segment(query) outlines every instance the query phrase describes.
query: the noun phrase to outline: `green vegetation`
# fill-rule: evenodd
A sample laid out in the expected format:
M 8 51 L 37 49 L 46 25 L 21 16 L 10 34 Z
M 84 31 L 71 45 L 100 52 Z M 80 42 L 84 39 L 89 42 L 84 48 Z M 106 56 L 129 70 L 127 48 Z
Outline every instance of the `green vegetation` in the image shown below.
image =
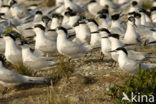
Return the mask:
M 3 32 L 3 34 L 7 34 L 12 32 L 13 31 L 11 26 L 10 26 L 6 29 L 7 30 Z
M 119 85 L 112 88 L 111 89 L 111 94 L 112 92 L 111 96 L 119 102 L 117 103 L 124 104 L 131 104 L 130 102 L 124 101 L 126 102 L 122 101 L 123 95 L 122 93 L 124 92 L 126 93 L 128 97 L 130 97 L 132 92 L 137 95 L 139 92 L 141 96 L 142 95 L 147 95 L 147 96 L 151 95 L 155 95 L 156 93 L 155 94 L 156 86 L 156 70 L 151 70 L 153 69 L 146 71 L 142 71 L 141 67 L 139 68 L 139 72 L 137 73 L 138 74 L 131 77 L 130 78 L 130 79 L 125 82 L 122 86 L 119 86 Z

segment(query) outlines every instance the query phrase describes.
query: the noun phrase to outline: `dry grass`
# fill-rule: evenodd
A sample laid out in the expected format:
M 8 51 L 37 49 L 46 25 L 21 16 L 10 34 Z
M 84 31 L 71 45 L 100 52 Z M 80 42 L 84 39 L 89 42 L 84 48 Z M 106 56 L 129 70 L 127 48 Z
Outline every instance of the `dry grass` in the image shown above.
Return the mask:
M 69 101 L 69 99 L 61 97 L 57 94 L 53 87 L 54 86 L 50 86 L 47 91 L 47 92 L 45 96 L 41 96 L 39 97 L 37 102 L 34 103 L 38 104 L 74 104 L 70 102 L 72 101 Z
M 62 56 L 59 56 L 58 59 L 59 63 L 55 69 L 53 69 L 53 73 L 48 77 L 52 78 L 53 82 L 53 84 L 57 83 L 58 81 L 64 77 L 66 77 L 68 80 L 69 78 L 74 71 L 75 65 L 69 61 L 70 60 Z
M 44 7 L 50 7 L 55 5 L 55 0 L 42 0 L 41 5 Z
M 34 71 L 31 69 L 25 66 L 21 63 L 19 63 L 19 64 L 15 66 L 16 65 L 12 66 L 11 66 L 13 70 L 14 71 L 20 74 L 24 75 L 33 76 L 34 75 Z

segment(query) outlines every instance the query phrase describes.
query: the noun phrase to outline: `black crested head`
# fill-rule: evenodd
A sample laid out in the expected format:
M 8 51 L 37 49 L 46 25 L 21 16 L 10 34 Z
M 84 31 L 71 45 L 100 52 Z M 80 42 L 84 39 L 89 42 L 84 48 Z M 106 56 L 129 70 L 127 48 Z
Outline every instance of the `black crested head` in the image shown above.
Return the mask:
M 123 47 L 120 47 L 115 50 L 120 51 L 120 50 L 123 51 L 127 56 L 128 54 L 127 50 Z
M 72 26 L 75 27 L 79 26 L 79 21 L 78 21 Z
M 58 26 L 58 30 L 62 30 L 63 31 L 67 34 L 68 33 L 66 28 L 60 26 L 59 28 Z
M 120 35 L 118 34 L 113 33 L 113 34 L 110 35 L 110 36 L 115 38 L 118 39 L 120 38 Z
M 102 28 L 98 30 L 102 32 L 108 32 L 106 33 L 111 34 L 109 30 L 105 28 Z
M 134 6 L 138 5 L 138 2 L 136 1 L 132 1 L 132 6 Z
M 3 5 L 1 7 L 11 8 L 10 7 L 9 5 Z
M 146 13 L 147 11 L 146 10 L 142 8 L 142 9 L 139 10 L 139 12 Z
M 0 16 L 4 16 L 6 14 L 4 13 L 0 13 Z
M 38 28 L 39 28 L 44 31 L 45 31 L 45 27 L 43 25 L 39 24 L 38 24 L 33 27 Z
M 133 15 L 137 12 L 134 11 L 133 12 L 129 12 L 128 15 Z
M 74 11 L 69 7 L 68 6 L 67 11 L 72 12 Z
M 87 20 L 89 21 L 87 22 L 92 22 L 96 24 L 98 26 L 99 26 L 97 22 L 92 18 L 91 18 Z
M 48 29 L 47 31 L 51 32 L 50 31 L 52 32 L 57 30 L 53 29 Z
M 10 5 L 11 6 L 17 3 L 15 0 L 11 0 Z
M 21 43 L 21 45 L 29 44 L 26 40 L 22 40 Z
M 69 16 L 76 16 L 78 14 L 75 12 L 69 12 Z
M 36 11 L 36 14 L 42 15 L 42 12 L 40 11 Z
M 3 65 L 5 65 L 6 59 L 4 55 L 2 54 L 0 54 L 0 61 L 1 61 Z
M 106 8 L 101 10 L 97 13 L 100 14 L 109 14 L 108 8 L 107 10 Z
M 57 18 L 59 19 L 63 16 L 61 14 L 55 13 L 56 14 L 52 14 L 52 18 Z
M 99 14 L 99 18 L 107 19 L 106 18 L 108 17 L 104 14 L 100 15 Z
M 64 15 L 69 17 L 70 15 L 70 11 L 66 11 L 64 14 Z
M 112 20 L 118 20 L 120 16 L 120 14 L 115 14 L 111 16 Z
M 82 22 L 80 19 L 79 24 L 86 24 L 86 22 L 82 20 Z
M 4 35 L 6 37 L 7 36 L 11 37 L 15 42 L 16 38 L 16 37 L 9 33 L 8 33 Z
M 96 0 L 90 0 L 89 4 L 90 3 L 96 3 Z
M 132 16 L 131 16 L 127 19 L 131 22 L 135 22 L 135 18 Z
M 141 14 L 139 13 L 135 13 L 134 16 L 136 18 L 141 18 Z
M 151 8 L 150 11 L 151 12 L 156 11 L 156 7 L 155 6 Z
M 48 16 L 43 16 L 42 19 L 42 21 L 47 21 L 47 22 L 51 20 Z
M 86 20 L 86 17 L 84 16 L 80 16 L 80 20 Z

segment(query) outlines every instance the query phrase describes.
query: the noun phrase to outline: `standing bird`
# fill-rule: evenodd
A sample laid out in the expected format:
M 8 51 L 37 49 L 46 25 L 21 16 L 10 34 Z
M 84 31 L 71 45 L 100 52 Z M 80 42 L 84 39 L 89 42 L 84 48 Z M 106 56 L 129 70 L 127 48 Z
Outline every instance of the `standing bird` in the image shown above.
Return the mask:
M 21 48 L 17 46 L 17 43 L 16 45 L 14 36 L 10 34 L 5 34 L 7 35 L 3 36 L 3 38 L 5 41 L 5 53 L 4 53 L 7 60 L 9 62 L 14 65 L 18 65 L 22 63 L 22 55 Z
M 82 44 L 78 44 L 67 39 L 67 30 L 63 27 L 59 27 L 57 30 L 58 37 L 57 38 L 57 49 L 60 54 L 67 56 L 71 58 L 78 58 L 84 56 L 84 54 L 90 51 L 91 51 L 91 47 L 87 45 Z
M 37 71 L 52 68 L 50 67 L 56 64 L 56 63 L 52 61 L 48 61 L 48 60 L 42 58 L 35 55 L 31 52 L 29 47 L 27 45 L 23 45 L 22 48 L 22 52 L 23 64 L 28 67 Z
M 35 49 L 36 49 L 46 54 L 51 55 L 57 52 L 56 43 L 56 41 L 51 40 L 46 37 L 45 34 L 45 27 L 44 27 L 40 24 L 36 25 L 34 27 L 34 32 L 36 33 L 35 44 Z
M 131 73 L 137 73 L 139 68 L 140 65 L 142 69 L 142 70 L 155 69 L 156 67 L 156 65 L 152 64 L 149 64 L 138 62 L 129 58 L 128 55 L 128 53 L 126 49 L 121 47 L 120 47 L 110 52 L 117 53 L 119 54 L 118 58 L 118 62 L 121 69 Z
M 75 12 L 81 13 L 86 11 L 86 8 L 82 7 L 74 2 L 75 1 L 69 0 L 64 0 L 64 4 L 66 9 L 69 8 L 70 8 Z
M 140 39 L 140 35 L 136 32 L 136 28 L 134 27 L 135 23 L 135 18 L 134 17 L 130 17 L 128 18 L 127 29 L 123 39 L 123 42 L 127 44 L 131 44 L 135 43 L 133 44 L 140 42 L 141 40 Z
M 31 77 L 22 75 L 8 69 L 3 66 L 1 60 L 0 63 L 0 84 L 4 86 L 4 87 L 8 87 L 15 86 L 22 84 L 29 84 L 27 83 L 31 84 L 35 84 L 34 83 L 38 84 L 40 83 L 44 83 L 48 81 L 46 78 L 42 77 Z

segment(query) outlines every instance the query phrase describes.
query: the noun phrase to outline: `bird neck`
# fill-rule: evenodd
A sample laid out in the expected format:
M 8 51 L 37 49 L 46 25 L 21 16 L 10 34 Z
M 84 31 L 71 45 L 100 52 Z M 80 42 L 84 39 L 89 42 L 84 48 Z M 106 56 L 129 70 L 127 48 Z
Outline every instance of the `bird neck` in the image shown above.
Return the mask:
M 57 40 L 60 40 L 62 43 L 62 41 L 67 40 L 66 35 L 66 33 L 62 31 L 59 31 L 58 34 Z
M 114 27 L 119 27 L 120 29 L 120 20 L 114 20 L 116 21 L 112 21 L 112 27 L 111 25 L 112 29 Z
M 147 25 L 146 18 L 144 13 L 141 13 L 141 24 L 143 25 Z
M 6 44 L 5 51 L 7 52 L 9 50 L 15 50 L 13 49 L 17 48 L 16 44 L 13 39 L 9 39 L 5 42 Z
M 139 25 L 141 25 L 141 19 L 140 18 L 136 18 L 135 20 L 135 24 L 138 26 Z
M 126 33 L 125 34 L 125 38 L 127 38 L 136 37 L 137 34 L 134 26 L 131 22 L 128 22 L 127 27 Z
M 40 39 L 45 38 L 45 36 L 44 31 L 40 30 L 36 32 L 36 39 Z
M 71 26 L 76 23 L 79 18 L 79 16 L 75 15 L 77 16 L 73 16 L 69 18 L 69 23 Z
M 56 29 L 59 25 L 60 27 L 59 20 L 60 19 L 54 18 L 53 18 L 51 24 L 50 28 L 52 29 Z
M 90 25 L 89 25 L 91 32 L 97 31 L 98 30 L 98 26 L 94 24 Z
M 118 59 L 119 65 L 124 65 L 124 64 L 128 58 L 128 56 L 126 55 L 127 54 L 122 51 L 119 51 L 119 54 Z
M 112 50 L 116 50 L 114 49 L 121 47 L 121 43 L 118 39 L 112 38 L 111 41 Z

